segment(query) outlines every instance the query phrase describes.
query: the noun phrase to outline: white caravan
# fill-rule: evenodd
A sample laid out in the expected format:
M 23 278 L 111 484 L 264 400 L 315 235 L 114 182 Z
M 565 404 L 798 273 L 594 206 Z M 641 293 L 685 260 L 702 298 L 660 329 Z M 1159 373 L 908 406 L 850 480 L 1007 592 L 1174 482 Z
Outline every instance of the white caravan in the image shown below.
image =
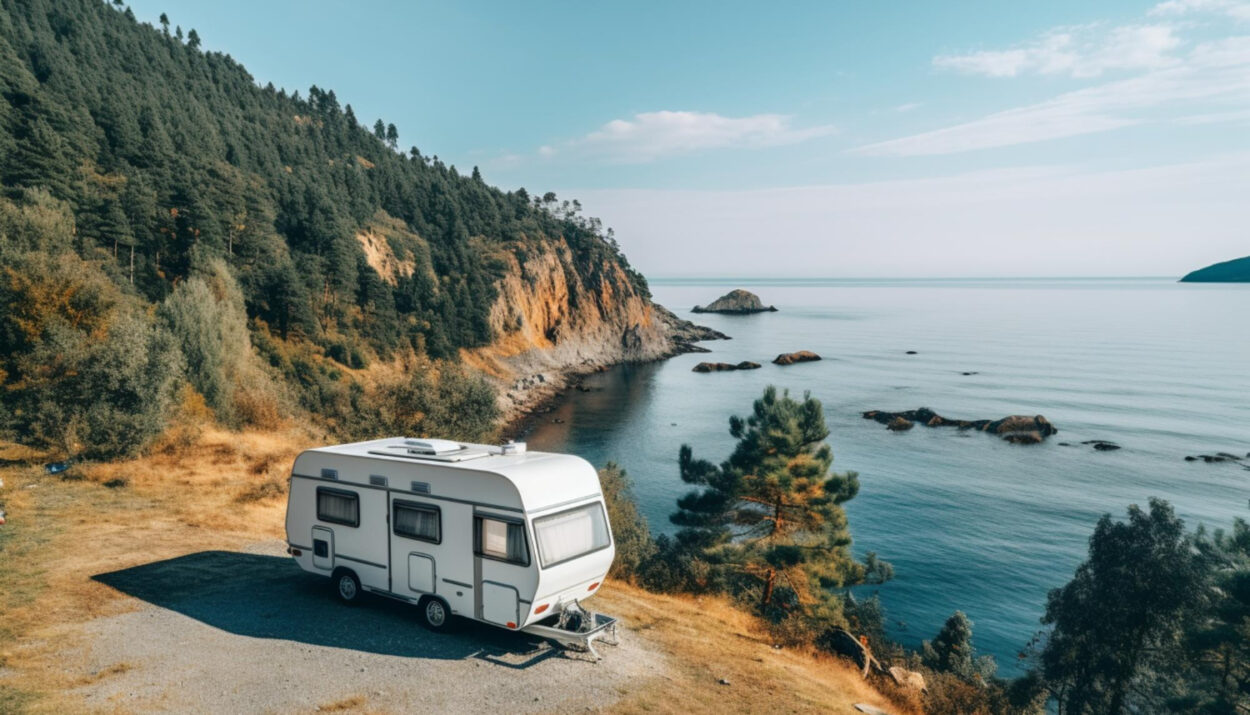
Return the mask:
M 354 604 L 364 590 L 415 604 L 424 624 L 433 631 L 445 630 L 452 614 L 511 629 L 533 633 L 594 652 L 590 641 L 608 632 L 615 636 L 615 619 L 580 609 L 579 601 L 597 592 L 614 558 L 614 545 L 598 475 L 589 462 L 571 455 L 526 451 L 524 443 L 491 446 L 432 439 L 390 438 L 307 450 L 296 458 L 291 475 L 286 523 L 288 551 L 304 570 L 329 577 L 340 599 Z

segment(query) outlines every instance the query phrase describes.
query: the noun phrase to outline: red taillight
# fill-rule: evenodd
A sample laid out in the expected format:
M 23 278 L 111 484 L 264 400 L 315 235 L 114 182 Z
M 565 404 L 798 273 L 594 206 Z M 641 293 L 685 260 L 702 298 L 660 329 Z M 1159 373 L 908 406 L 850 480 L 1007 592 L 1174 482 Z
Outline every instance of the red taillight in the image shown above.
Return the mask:
M 540 614 L 544 612 L 549 608 L 549 604 L 544 604 L 537 607 L 534 612 L 536 614 Z
M 516 628 L 516 623 L 514 622 L 507 622 L 506 625 L 509 628 Z
M 596 589 L 600 584 L 600 582 L 594 582 L 589 586 L 588 591 L 592 591 Z

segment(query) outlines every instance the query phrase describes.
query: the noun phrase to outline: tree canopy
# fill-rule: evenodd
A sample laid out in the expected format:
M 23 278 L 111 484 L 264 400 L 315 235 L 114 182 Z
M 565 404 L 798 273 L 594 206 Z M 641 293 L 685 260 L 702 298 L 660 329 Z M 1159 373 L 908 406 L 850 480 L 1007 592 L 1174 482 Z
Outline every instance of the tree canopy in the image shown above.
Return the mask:
M 227 359 L 229 351 L 256 349 L 307 413 L 341 432 L 361 423 L 364 390 L 351 375 L 376 360 L 457 360 L 460 350 L 494 340 L 490 315 L 497 298 L 495 286 L 512 257 L 522 261 L 553 241 L 566 247 L 576 280 L 590 292 L 608 294 L 622 274 L 643 297 L 649 295 L 644 279 L 632 269 L 598 221 L 535 200 L 523 189 L 506 193 L 416 150 L 400 152 L 397 127 L 380 119 L 371 132 L 333 92 L 314 85 L 305 94 L 259 83 L 233 57 L 201 48 L 201 35 L 160 16 L 159 27 L 138 23 L 128 9 L 98 0 L 0 0 L 0 250 L 7 266 L 50 266 L 43 275 L 94 275 L 116 287 L 116 298 L 153 331 L 150 339 L 183 354 L 191 372 L 221 368 L 222 374 L 193 375 L 196 387 L 225 422 L 239 420 L 253 391 L 235 382 L 244 372 Z M 29 433 L 36 384 L 34 355 L 54 338 L 41 317 L 21 326 L 0 318 L 0 424 Z M 16 276 L 0 298 L 15 305 L 39 299 L 41 287 Z M 84 334 L 84 348 L 111 335 L 117 311 L 89 310 L 105 327 Z M 366 237 L 381 237 L 371 247 L 405 269 L 381 272 L 365 249 Z M 457 378 L 471 404 L 483 403 L 478 389 Z M 214 335 L 216 315 L 226 322 Z
M 683 527 L 677 539 L 693 548 L 710 563 L 719 578 L 736 590 L 746 589 L 758 594 L 757 603 L 762 612 L 820 606 L 834 589 L 888 576 L 888 566 L 871 558 L 872 569 L 856 561 L 850 553 L 851 537 L 842 505 L 858 493 L 859 484 L 856 473 L 832 473 L 833 453 L 824 441 L 828 434 L 821 403 L 807 394 L 799 401 L 771 386 L 754 403 L 752 413 L 747 418 L 730 417 L 730 434 L 739 441 L 730 457 L 719 465 L 694 457 L 690 445 L 682 445 L 678 458 L 682 481 L 699 487 L 678 500 L 678 511 L 671 516 L 673 523 Z M 778 589 L 784 589 L 784 598 L 777 602 Z

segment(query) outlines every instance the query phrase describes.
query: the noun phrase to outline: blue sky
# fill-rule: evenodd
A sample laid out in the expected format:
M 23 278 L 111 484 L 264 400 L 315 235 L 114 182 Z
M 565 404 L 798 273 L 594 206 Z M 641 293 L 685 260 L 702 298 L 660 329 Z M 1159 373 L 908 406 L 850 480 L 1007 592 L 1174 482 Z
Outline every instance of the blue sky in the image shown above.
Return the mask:
M 368 124 L 379 116 L 399 127 L 400 141 L 466 170 L 476 164 L 490 183 L 575 197 L 615 229 L 630 259 L 649 275 L 1169 275 L 1250 252 L 1250 1 L 869 3 L 485 3 L 177 2 L 135 0 L 139 20 L 154 22 L 162 10 L 186 30 L 196 27 L 207 49 L 229 52 L 263 82 L 305 92 L 310 84 L 332 89 Z

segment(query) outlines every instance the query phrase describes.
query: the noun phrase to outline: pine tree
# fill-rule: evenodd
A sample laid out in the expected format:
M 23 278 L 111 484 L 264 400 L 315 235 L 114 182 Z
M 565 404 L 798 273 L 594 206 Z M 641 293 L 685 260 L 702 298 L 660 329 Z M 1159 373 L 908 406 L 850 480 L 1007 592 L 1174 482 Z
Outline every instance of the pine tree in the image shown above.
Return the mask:
M 784 584 L 800 603 L 819 602 L 825 589 L 889 577 L 888 566 L 882 563 L 874 574 L 853 559 L 850 552 L 851 538 L 842 504 L 855 496 L 859 486 L 856 473 L 832 473 L 833 452 L 824 441 L 828 434 L 821 403 L 806 393 L 800 402 L 770 386 L 754 404 L 753 412 L 748 418 L 731 417 L 730 434 L 739 441 L 734 451 L 720 466 L 694 458 L 691 447 L 683 444 L 678 455 L 682 480 L 701 487 L 678 500 L 679 510 L 670 519 L 684 528 L 678 539 L 694 546 L 732 582 L 743 575 L 759 589 L 758 605 L 762 611 L 770 607 L 777 587 Z
M 1186 711 L 1198 713 L 1250 713 L 1250 523 L 1241 518 L 1236 518 L 1231 533 L 1218 530 L 1210 537 L 1200 528 L 1197 539 L 1201 549 L 1209 556 L 1212 569 L 1213 601 L 1208 617 L 1186 638 L 1194 670 L 1190 692 L 1196 694 Z
M 1163 500 L 1151 499 L 1149 512 L 1130 505 L 1127 522 L 1119 523 L 1104 514 L 1089 541 L 1089 558 L 1077 568 L 1074 578 L 1064 587 L 1050 591 L 1043 622 L 1051 627 L 1040 655 L 1041 674 L 1063 714 L 1146 712 L 1161 710 L 1168 693 L 1178 685 L 1173 678 L 1157 676 L 1175 667 L 1184 635 L 1201 616 L 1209 597 L 1204 559 L 1170 505 Z
M 992 657 L 977 658 L 972 641 L 972 622 L 960 611 L 956 611 L 945 623 L 935 638 L 922 644 L 921 658 L 925 666 L 936 671 L 950 673 L 966 681 L 986 680 L 992 676 L 996 668 Z

